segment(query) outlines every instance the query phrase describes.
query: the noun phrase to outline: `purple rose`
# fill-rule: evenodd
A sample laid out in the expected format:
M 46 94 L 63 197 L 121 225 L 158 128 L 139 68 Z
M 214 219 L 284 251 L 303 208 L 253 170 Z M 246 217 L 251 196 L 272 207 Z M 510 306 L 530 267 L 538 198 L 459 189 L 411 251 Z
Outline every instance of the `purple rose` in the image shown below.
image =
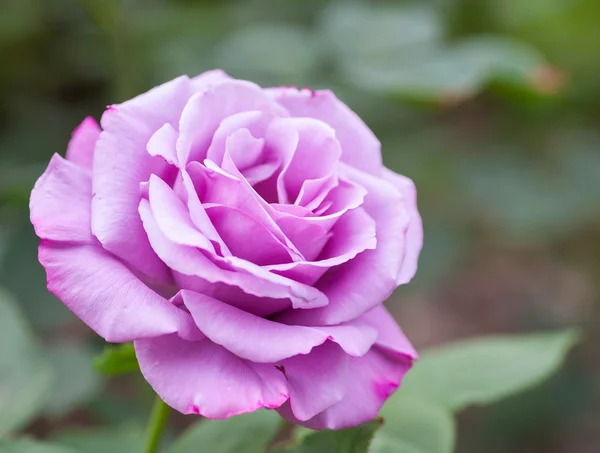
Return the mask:
M 413 182 L 383 167 L 378 139 L 356 115 L 330 92 L 290 88 L 262 88 L 250 82 L 232 79 L 220 71 L 211 71 L 192 79 L 180 77 L 126 102 L 109 107 L 102 116 L 101 128 L 89 117 L 75 130 L 65 159 L 55 154 L 31 194 L 31 220 L 40 239 L 39 258 L 47 273 L 48 288 L 82 320 L 109 342 L 134 342 L 142 374 L 162 399 L 176 410 L 218 419 L 266 407 L 278 410 L 283 417 L 312 428 L 344 428 L 372 419 L 412 365 L 416 353 L 382 303 L 398 285 L 407 283 L 415 273 L 422 242 L 422 229 Z

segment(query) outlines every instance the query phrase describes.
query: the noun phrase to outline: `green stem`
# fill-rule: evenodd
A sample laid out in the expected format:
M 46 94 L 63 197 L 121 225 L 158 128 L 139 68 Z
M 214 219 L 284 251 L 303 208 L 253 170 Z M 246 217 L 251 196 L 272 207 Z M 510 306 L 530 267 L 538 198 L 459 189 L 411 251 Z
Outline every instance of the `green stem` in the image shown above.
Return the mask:
M 157 453 L 160 443 L 161 437 L 167 425 L 170 408 L 163 402 L 159 396 L 157 396 L 154 403 L 148 425 L 146 436 L 146 444 L 145 453 Z

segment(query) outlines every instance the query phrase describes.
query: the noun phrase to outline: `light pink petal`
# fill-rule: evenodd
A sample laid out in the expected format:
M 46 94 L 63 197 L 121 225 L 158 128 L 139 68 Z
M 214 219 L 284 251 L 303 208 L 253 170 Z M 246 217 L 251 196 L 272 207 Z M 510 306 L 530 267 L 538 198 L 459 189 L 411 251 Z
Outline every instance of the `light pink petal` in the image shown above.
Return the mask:
M 239 258 L 247 260 L 258 265 L 265 265 L 290 262 L 292 259 L 288 250 L 267 228 L 252 217 L 239 209 L 221 205 L 206 205 L 206 211 L 212 223 L 232 254 Z
M 240 112 L 256 110 L 272 113 L 285 114 L 285 110 L 267 96 L 260 87 L 250 82 L 235 80 L 226 80 L 209 87 L 204 91 L 194 94 L 189 100 L 183 111 L 179 124 L 180 135 L 177 145 L 177 149 L 179 161 L 182 165 L 192 161 L 200 161 L 204 160 L 214 134 L 222 120 L 232 115 Z
M 305 259 L 296 263 L 300 263 L 315 260 L 321 252 L 326 243 L 330 239 L 331 235 L 324 227 L 314 222 L 311 222 L 311 218 L 306 218 L 291 215 L 283 216 L 277 220 L 277 224 L 285 235 L 296 247 Z
M 422 221 L 417 206 L 417 197 L 415 185 L 409 178 L 395 173 L 384 167 L 383 172 L 384 178 L 395 186 L 404 197 L 404 202 L 410 218 L 410 222 L 405 233 L 406 239 L 406 249 L 403 263 L 397 281 L 399 285 L 408 283 L 414 276 L 417 270 L 419 256 L 423 243 L 423 230 Z
M 168 405 L 185 414 L 199 414 L 209 418 L 223 419 L 236 415 L 254 411 L 262 407 L 277 408 L 288 399 L 287 383 L 284 376 L 274 365 L 253 363 L 239 358 L 222 347 L 207 340 L 195 342 L 184 341 L 173 335 L 157 338 L 135 341 L 135 349 L 142 373 L 155 391 Z
M 95 242 L 90 230 L 91 190 L 91 175 L 89 171 L 70 161 L 64 159 L 56 153 L 51 159 L 47 169 L 37 181 L 31 194 L 30 205 L 30 218 L 37 234 L 40 238 L 64 242 L 83 242 L 90 243 Z
M 226 256 L 231 255 L 231 253 L 218 233 L 209 218 L 202 203 L 201 203 L 193 183 L 187 171 L 182 170 L 180 174 L 183 182 L 185 195 L 184 199 L 186 202 L 190 217 L 193 223 L 203 235 L 215 244 L 222 256 Z
M 282 324 L 259 317 L 204 295 L 188 291 L 181 291 L 181 296 L 201 332 L 205 334 L 211 341 L 224 347 L 237 356 L 257 363 L 273 363 L 300 354 L 307 354 L 314 347 L 323 343 L 327 340 L 327 335 L 318 330 L 302 326 L 291 326 Z
M 364 202 L 367 192 L 365 188 L 358 184 L 344 179 L 339 179 L 338 185 L 330 190 L 321 204 L 321 206 L 325 205 L 326 209 L 322 210 L 318 209 L 312 214 L 306 215 L 297 207 L 291 210 L 291 205 L 277 205 L 270 207 L 270 213 L 277 223 L 281 224 L 283 219 L 290 217 L 301 217 L 303 222 L 321 227 L 324 231 L 328 232 L 345 213 L 361 206 Z
M 280 413 L 285 417 L 287 411 L 292 412 L 295 422 L 309 420 L 342 400 L 347 391 L 347 387 L 353 378 L 349 371 L 351 358 L 335 344 L 329 342 L 313 349 L 309 355 L 299 355 L 281 362 L 282 369 L 288 381 L 289 397 L 288 410 L 283 409 Z
M 377 339 L 377 330 L 365 323 L 357 323 L 344 325 L 310 328 L 312 327 L 286 325 L 251 314 L 213 298 L 199 293 L 188 291 L 181 291 L 179 296 L 192 315 L 200 331 L 215 343 L 222 346 L 239 357 L 259 363 L 268 363 L 277 362 L 301 354 L 307 354 L 315 347 L 329 340 L 338 343 L 348 355 L 364 355 Z M 243 341 L 240 341 L 240 332 L 243 332 Z
M 247 129 L 253 137 L 260 138 L 264 136 L 267 126 L 274 116 L 264 112 L 253 110 L 255 111 L 245 111 L 229 116 L 222 121 L 213 135 L 212 140 L 207 152 L 206 158 L 211 160 L 220 165 L 221 165 L 225 151 L 226 142 L 229 136 L 241 129 Z
M 39 261 L 47 271 L 48 289 L 89 326 L 108 342 L 124 342 L 176 332 L 187 338 L 196 337 L 190 315 L 179 309 L 145 285 L 119 260 L 109 254 L 98 245 L 71 245 L 43 240 L 39 249 Z
M 151 156 L 160 156 L 168 163 L 172 165 L 177 165 L 176 146 L 178 135 L 177 131 L 170 123 L 166 123 L 152 135 L 148 142 L 146 147 L 148 152 Z
M 216 69 L 207 71 L 196 76 L 191 79 L 192 90 L 195 92 L 200 92 L 205 90 L 212 86 L 217 84 L 223 81 L 231 79 L 229 75 L 220 69 Z
M 214 247 L 207 237 L 202 234 L 195 226 L 192 221 L 186 207 L 169 186 L 158 177 L 151 175 L 149 183 L 149 202 L 156 221 L 160 229 L 169 239 L 177 244 L 198 247 L 204 250 L 215 253 Z
M 154 133 L 166 123 L 177 125 L 181 112 L 191 93 L 190 80 L 186 77 L 180 77 L 122 104 L 110 107 L 102 117 L 103 130 L 96 146 L 94 162 L 93 191 L 95 195 L 92 201 L 92 231 L 105 248 L 148 276 L 161 281 L 170 279 L 168 270 L 152 250 L 144 232 L 138 212 L 138 207 L 141 196 L 140 183 L 148 180 L 151 173 L 164 177 L 171 167 L 162 158 L 149 155 L 146 148 L 148 142 Z
M 148 201 L 142 200 L 139 207 L 139 212 L 149 239 L 154 249 L 164 262 L 175 272 L 212 283 L 221 283 L 234 287 L 238 287 L 248 294 L 265 298 L 265 307 L 257 306 L 253 308 L 263 316 L 265 312 L 274 313 L 270 309 L 269 299 L 289 299 L 295 307 L 311 308 L 326 305 L 328 300 L 322 293 L 314 288 L 271 273 L 252 263 L 235 257 L 223 257 L 212 256 L 210 259 L 197 248 L 178 244 L 168 239 L 158 225 Z M 252 304 L 248 305 L 242 300 L 243 309 L 252 310 Z M 187 288 L 198 290 L 189 284 L 189 278 Z M 286 306 L 285 302 L 278 307 Z M 227 302 L 234 304 L 235 300 Z M 257 300 L 251 300 L 255 305 Z
M 409 217 L 404 206 L 403 197 L 391 184 L 380 178 L 346 167 L 347 176 L 365 188 L 368 192 L 362 207 L 376 223 L 377 246 L 375 250 L 367 250 L 346 263 L 331 269 L 314 285 L 328 296 L 329 304 L 325 307 L 308 311 L 296 311 L 287 313 L 285 319 L 295 324 L 307 324 L 316 325 L 335 324 L 353 319 L 370 310 L 384 301 L 397 286 L 397 276 L 404 256 L 405 238 L 403 234 L 409 221 Z
M 239 209 L 266 227 L 271 234 L 285 246 L 292 257 L 296 260 L 302 259 L 301 254 L 285 235 L 270 214 L 271 208 L 256 192 L 235 166 L 227 152 L 225 152 L 222 169 L 213 162 L 206 159 L 205 166 L 195 161 L 189 164 L 187 170 L 200 196 L 202 202 L 206 204 L 217 204 Z
M 328 235 L 329 239 L 316 260 L 308 262 L 297 262 L 267 266 L 268 269 L 280 275 L 311 285 L 315 283 L 330 268 L 343 264 L 355 258 L 359 253 L 376 248 L 377 241 L 376 236 L 376 226 L 374 221 L 361 207 L 348 212 L 339 219 Z
M 394 358 L 387 355 L 376 347 L 362 357 L 349 358 L 348 382 L 343 399 L 312 418 L 306 421 L 299 417 L 295 410 L 292 414 L 285 406 L 279 411 L 285 418 L 295 423 L 299 423 L 312 429 L 343 429 L 359 425 L 376 417 L 382 405 L 387 399 L 399 386 L 404 376 L 412 366 L 412 360 L 405 358 Z M 293 394 L 290 390 L 290 401 L 293 402 Z
M 262 295 L 254 295 L 246 293 L 238 286 L 234 286 L 219 282 L 210 282 L 199 276 L 189 276 L 174 271 L 175 280 L 178 286 L 182 290 L 188 290 L 209 296 L 251 314 L 262 317 L 267 317 L 285 310 L 291 308 L 292 304 L 289 298 L 275 298 Z M 262 286 L 267 288 L 262 292 L 267 295 L 271 291 L 268 284 Z M 260 280 L 254 279 L 259 284 L 261 284 Z M 242 277 L 243 280 L 248 277 Z
M 253 137 L 248 129 L 240 129 L 228 136 L 226 143 L 226 148 L 237 168 L 243 173 L 243 170 L 256 164 L 262 152 L 264 144 L 264 139 Z
M 331 190 L 337 186 L 339 181 L 336 174 L 331 174 L 320 178 L 305 180 L 302 184 L 299 194 L 294 204 L 305 207 L 312 211 L 317 210 Z
M 100 134 L 101 129 L 93 117 L 86 117 L 83 121 L 73 132 L 72 137 L 68 145 L 66 156 L 68 160 L 85 169 L 91 170 L 93 165 L 94 152 L 95 146 Z
M 331 92 L 327 90 L 313 91 L 307 89 L 299 90 L 292 88 L 275 88 L 266 90 L 275 99 L 294 117 L 309 117 L 321 120 L 329 124 L 334 130 L 342 148 L 342 160 L 354 167 L 375 175 L 379 175 L 382 164 L 382 160 L 379 142 L 373 133 L 357 115 Z
M 418 359 L 418 355 L 414 348 L 402 331 L 398 324 L 385 307 L 381 305 L 360 317 L 359 320 L 368 324 L 376 328 L 379 332 L 376 344 L 380 347 L 388 351 L 389 353 L 407 357 L 413 360 Z
M 285 165 L 277 181 L 280 203 L 299 201 L 299 196 L 303 183 L 308 180 L 318 179 L 332 175 L 337 167 L 342 150 L 340 144 L 336 138 L 334 130 L 324 122 L 310 118 L 280 118 L 273 121 L 269 128 L 269 142 L 282 142 L 283 139 L 273 140 L 273 134 L 293 135 L 290 131 L 295 131 L 298 137 L 297 144 L 291 156 L 286 156 Z M 285 142 L 279 154 L 284 155 L 289 154 L 289 144 Z

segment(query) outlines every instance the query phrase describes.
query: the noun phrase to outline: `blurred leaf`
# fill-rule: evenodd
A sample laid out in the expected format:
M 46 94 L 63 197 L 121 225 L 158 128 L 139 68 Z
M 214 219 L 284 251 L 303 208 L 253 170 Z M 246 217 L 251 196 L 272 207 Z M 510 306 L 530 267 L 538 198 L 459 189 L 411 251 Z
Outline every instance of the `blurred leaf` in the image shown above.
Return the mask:
M 567 352 L 577 341 L 579 336 L 575 329 L 557 332 L 520 335 L 507 335 L 467 340 L 444 346 L 424 353 L 411 372 L 407 374 L 402 387 L 402 394 L 419 395 L 455 411 L 472 404 L 489 404 L 530 388 L 538 384 L 555 372 L 561 365 Z
M 44 413 L 50 416 L 61 416 L 67 414 L 92 398 L 101 389 L 101 380 L 98 374 L 93 370 L 92 363 L 94 353 L 82 344 L 67 344 L 53 347 L 46 351 L 47 356 L 54 367 L 55 377 L 52 387 L 52 391 L 49 395 L 44 406 Z
M 378 419 L 352 428 L 335 431 L 332 430 L 316 431 L 300 437 L 298 445 L 276 452 L 278 453 L 365 453 L 369 451 L 369 446 L 377 430 L 381 427 L 382 423 L 381 419 Z
M 8 43 L 25 38 L 36 31 L 39 27 L 42 16 L 42 11 L 37 0 L 2 0 L 0 5 L 2 12 L 0 15 L 0 44 Z
M 29 422 L 43 405 L 52 381 L 52 370 L 38 348 L 30 331 L 14 300 L 5 291 L 0 291 L 0 343 L 2 347 L 0 351 L 0 436 L 5 433 L 19 429 Z
M 454 419 L 450 411 L 423 399 L 414 398 L 402 390 L 386 403 L 380 414 L 384 419 L 384 424 L 373 440 L 369 453 L 450 453 L 454 450 L 455 436 L 455 426 Z
M 408 58 L 404 55 L 390 53 L 380 59 L 350 59 L 343 64 L 346 76 L 356 85 L 379 93 L 411 99 L 451 104 L 472 96 L 482 89 L 492 84 L 543 93 L 553 93 L 561 86 L 558 74 L 552 79 L 549 68 L 540 54 L 526 44 L 501 37 L 479 36 L 461 41 L 450 47 L 440 47 L 427 53 L 419 54 L 417 58 Z
M 376 6 L 347 1 L 338 1 L 323 10 L 320 23 L 321 30 L 325 37 L 333 46 L 335 52 L 341 52 L 350 59 L 365 57 L 386 59 L 391 55 L 397 56 L 401 55 L 412 56 L 418 55 L 432 47 L 436 47 L 442 36 L 442 24 L 434 8 L 422 2 Z
M 57 443 L 81 452 L 90 453 L 142 453 L 144 445 L 144 433 L 141 428 L 135 425 L 125 425 L 117 429 L 88 430 L 65 431 L 54 436 L 53 441 Z
M 252 80 L 263 85 L 307 85 L 317 62 L 317 50 L 316 43 L 311 35 L 303 29 L 292 25 L 268 24 L 263 24 L 239 29 L 232 34 L 217 48 L 215 62 L 217 66 L 237 77 Z
M 224 420 L 204 420 L 194 425 L 178 438 L 168 451 L 168 453 L 188 453 L 198 449 L 212 453 L 263 453 L 278 431 L 282 420 L 275 411 L 261 410 L 252 413 L 240 415 Z
M 588 143 L 581 143 L 582 136 L 571 135 L 567 142 L 567 137 L 552 137 L 553 145 L 558 146 L 554 157 L 541 162 L 505 148 L 464 160 L 461 169 L 463 186 L 459 197 L 465 205 L 472 204 L 471 211 L 488 222 L 496 237 L 513 242 L 532 244 L 563 237 L 580 229 L 583 225 L 594 224 L 600 217 L 597 207 L 600 200 L 599 185 L 594 183 L 600 176 L 598 149 L 600 142 L 593 139 Z
M 84 451 L 79 452 L 66 447 L 45 443 L 43 443 L 27 439 L 11 440 L 0 440 L 0 453 L 83 453 Z
M 132 343 L 127 343 L 116 346 L 106 346 L 102 353 L 94 358 L 93 361 L 94 368 L 98 371 L 107 375 L 117 375 L 137 371 L 139 370 L 139 365 L 135 353 L 134 347 Z
M 28 318 L 36 329 L 47 331 L 55 331 L 67 325 L 75 316 L 46 289 L 46 276 L 43 268 L 37 260 L 37 251 L 39 242 L 28 219 L 27 211 L 24 211 L 22 220 L 17 221 L 8 239 L 9 241 L 0 263 L 0 283 L 15 295 Z

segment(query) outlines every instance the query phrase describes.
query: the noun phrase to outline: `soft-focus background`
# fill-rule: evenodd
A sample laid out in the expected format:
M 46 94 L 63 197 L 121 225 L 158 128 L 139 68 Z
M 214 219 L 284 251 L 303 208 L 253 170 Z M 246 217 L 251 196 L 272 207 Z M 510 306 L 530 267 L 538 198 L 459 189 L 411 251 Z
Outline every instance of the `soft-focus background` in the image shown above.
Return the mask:
M 27 429 L 38 436 L 67 438 L 77 444 L 72 428 L 126 423 L 124 437 L 135 436 L 148 411 L 150 391 L 138 378 L 105 379 L 91 369 L 88 359 L 103 347 L 98 339 L 45 290 L 45 276 L 36 259 L 37 241 L 28 220 L 28 192 L 53 153 L 64 153 L 72 129 L 88 114 L 99 119 L 106 105 L 119 102 L 180 74 L 192 75 L 217 67 L 264 85 L 290 85 L 332 89 L 359 114 L 381 139 L 385 165 L 415 180 L 425 227 L 425 245 L 417 277 L 410 285 L 399 289 L 388 304 L 411 339 L 421 349 L 457 339 L 492 333 L 519 332 L 575 325 L 583 325 L 584 339 L 560 374 L 538 389 L 489 408 L 468 410 L 459 417 L 459 453 L 597 453 L 600 443 L 600 4 L 597 0 L 474 0 L 404 1 L 234 0 L 0 0 L 0 286 L 15 298 L 54 367 L 53 390 L 42 415 Z M 22 386 L 34 390 L 41 371 L 25 373 Z M 0 361 L 7 364 L 14 344 L 1 343 Z M 0 320 L 0 332 L 11 329 Z

